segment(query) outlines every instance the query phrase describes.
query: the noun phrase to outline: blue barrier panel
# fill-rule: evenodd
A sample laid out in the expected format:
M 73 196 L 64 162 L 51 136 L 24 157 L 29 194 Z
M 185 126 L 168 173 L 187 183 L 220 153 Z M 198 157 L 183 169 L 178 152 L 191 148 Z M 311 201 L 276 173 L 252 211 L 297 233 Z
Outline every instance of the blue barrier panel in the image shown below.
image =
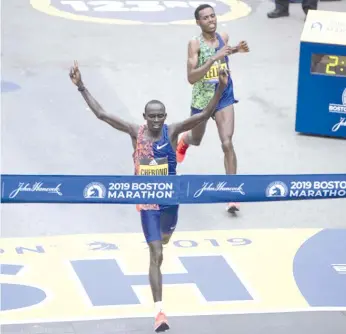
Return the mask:
M 346 198 L 346 174 L 314 174 L 292 175 L 195 175 L 173 176 L 133 176 L 123 175 L 113 176 L 91 175 L 12 175 L 6 174 L 1 176 L 1 197 L 3 203 L 79 203 L 128 204 L 181 204 L 218 203 L 234 201 L 241 202 L 283 201 L 294 200 L 321 199 Z

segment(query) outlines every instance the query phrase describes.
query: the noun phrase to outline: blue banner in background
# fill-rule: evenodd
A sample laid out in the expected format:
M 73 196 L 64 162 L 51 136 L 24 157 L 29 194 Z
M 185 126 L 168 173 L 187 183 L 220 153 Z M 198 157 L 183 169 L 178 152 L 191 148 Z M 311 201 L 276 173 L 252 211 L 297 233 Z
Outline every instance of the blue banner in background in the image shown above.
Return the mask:
M 117 176 L 41 175 L 12 175 L 6 174 L 1 176 L 1 191 L 2 203 L 99 203 L 110 204 L 114 203 L 121 204 L 164 204 L 168 205 L 181 204 L 215 203 L 230 202 L 253 202 L 346 198 L 346 174 L 317 174 L 295 175 L 195 175 L 173 176 L 132 176 L 123 175 Z

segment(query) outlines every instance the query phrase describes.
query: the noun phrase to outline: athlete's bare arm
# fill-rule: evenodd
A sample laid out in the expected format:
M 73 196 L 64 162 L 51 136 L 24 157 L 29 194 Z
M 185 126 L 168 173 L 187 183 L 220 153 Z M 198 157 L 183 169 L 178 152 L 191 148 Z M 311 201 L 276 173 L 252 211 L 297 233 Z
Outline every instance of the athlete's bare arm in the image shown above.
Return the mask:
M 83 83 L 81 78 L 81 74 L 78 67 L 78 63 L 75 61 L 74 65 L 70 71 L 70 77 L 72 81 L 78 88 L 89 107 L 93 112 L 97 118 L 107 123 L 116 129 L 123 132 L 129 134 L 132 138 L 136 138 L 138 132 L 139 126 L 125 121 L 118 117 L 114 115 L 107 113 L 103 108 L 97 101 L 90 93 Z
M 238 43 L 238 45 L 233 47 L 229 46 L 231 48 L 231 52 L 230 55 L 240 52 L 242 53 L 249 52 L 249 48 L 246 41 L 242 41 Z M 220 35 L 222 38 L 226 46 L 229 42 L 229 37 L 227 33 L 225 32 L 221 32 Z
M 219 69 L 219 83 L 218 87 L 215 91 L 214 95 L 206 107 L 202 112 L 194 115 L 181 122 L 172 124 L 169 127 L 169 133 L 172 144 L 175 144 L 180 133 L 182 133 L 192 129 L 200 123 L 209 119 L 212 115 L 221 97 L 222 93 L 227 85 L 228 77 L 227 72 L 223 69 Z
M 187 74 L 188 80 L 190 84 L 193 84 L 203 78 L 210 68 L 214 62 L 215 60 L 213 57 L 209 58 L 203 65 L 197 68 L 198 62 L 199 45 L 199 41 L 197 40 L 190 40 L 188 46 L 188 53 L 187 70 Z
M 197 68 L 198 62 L 199 44 L 199 40 L 190 40 L 188 47 L 187 75 L 189 83 L 193 84 L 202 79 L 209 70 L 215 61 L 219 60 L 231 53 L 231 48 L 226 45 L 215 54 L 215 56 L 211 57 L 201 66 Z
M 99 119 L 107 123 L 117 130 L 124 132 L 135 138 L 138 132 L 139 126 L 134 124 L 129 123 L 114 115 L 107 113 L 97 101 L 90 93 L 84 85 L 78 87 L 81 89 L 81 94 L 90 108 L 96 116 Z

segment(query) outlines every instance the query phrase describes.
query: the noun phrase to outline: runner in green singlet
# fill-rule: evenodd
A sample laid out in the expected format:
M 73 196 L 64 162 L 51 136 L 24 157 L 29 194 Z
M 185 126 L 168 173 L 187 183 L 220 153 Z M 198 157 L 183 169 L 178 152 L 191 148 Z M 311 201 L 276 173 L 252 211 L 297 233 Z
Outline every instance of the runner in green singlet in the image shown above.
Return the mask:
M 218 66 L 228 70 L 228 84 L 215 110 L 213 118 L 215 119 L 224 154 L 224 162 L 226 174 L 236 174 L 237 170 L 237 160 L 232 140 L 234 131 L 234 111 L 233 104 L 239 102 L 234 98 L 233 87 L 233 83 L 230 74 L 228 62 L 228 56 L 238 52 L 250 52 L 246 42 L 242 41 L 235 47 L 228 46 L 228 37 L 227 33 L 216 33 L 217 19 L 213 8 L 209 4 L 204 4 L 197 7 L 195 11 L 195 18 L 202 31 L 201 35 L 193 38 L 189 43 L 188 50 L 187 75 L 189 83 L 193 85 L 191 107 L 191 114 L 197 114 L 201 112 L 209 102 L 218 86 Z M 178 162 L 180 163 L 184 160 L 187 148 L 191 145 L 198 146 L 201 142 L 205 132 L 207 122 L 203 122 L 191 130 L 183 134 L 179 141 L 176 152 Z M 239 204 L 231 202 L 226 209 L 230 212 L 234 212 L 239 210 Z

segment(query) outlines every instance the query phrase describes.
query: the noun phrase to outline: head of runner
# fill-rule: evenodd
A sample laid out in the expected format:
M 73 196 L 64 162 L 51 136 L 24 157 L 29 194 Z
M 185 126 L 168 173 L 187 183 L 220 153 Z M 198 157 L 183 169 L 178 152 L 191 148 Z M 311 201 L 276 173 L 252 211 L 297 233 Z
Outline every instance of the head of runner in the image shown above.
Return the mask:
M 147 103 L 145 107 L 145 111 L 143 115 L 143 116 L 147 123 L 148 128 L 151 133 L 160 133 L 161 131 L 167 116 L 164 104 L 160 101 L 156 100 L 152 100 Z
M 198 6 L 195 11 L 195 17 L 197 25 L 201 28 L 202 32 L 208 34 L 213 34 L 216 32 L 217 26 L 217 18 L 214 10 L 213 7 L 207 4 L 203 4 L 199 6 Z

